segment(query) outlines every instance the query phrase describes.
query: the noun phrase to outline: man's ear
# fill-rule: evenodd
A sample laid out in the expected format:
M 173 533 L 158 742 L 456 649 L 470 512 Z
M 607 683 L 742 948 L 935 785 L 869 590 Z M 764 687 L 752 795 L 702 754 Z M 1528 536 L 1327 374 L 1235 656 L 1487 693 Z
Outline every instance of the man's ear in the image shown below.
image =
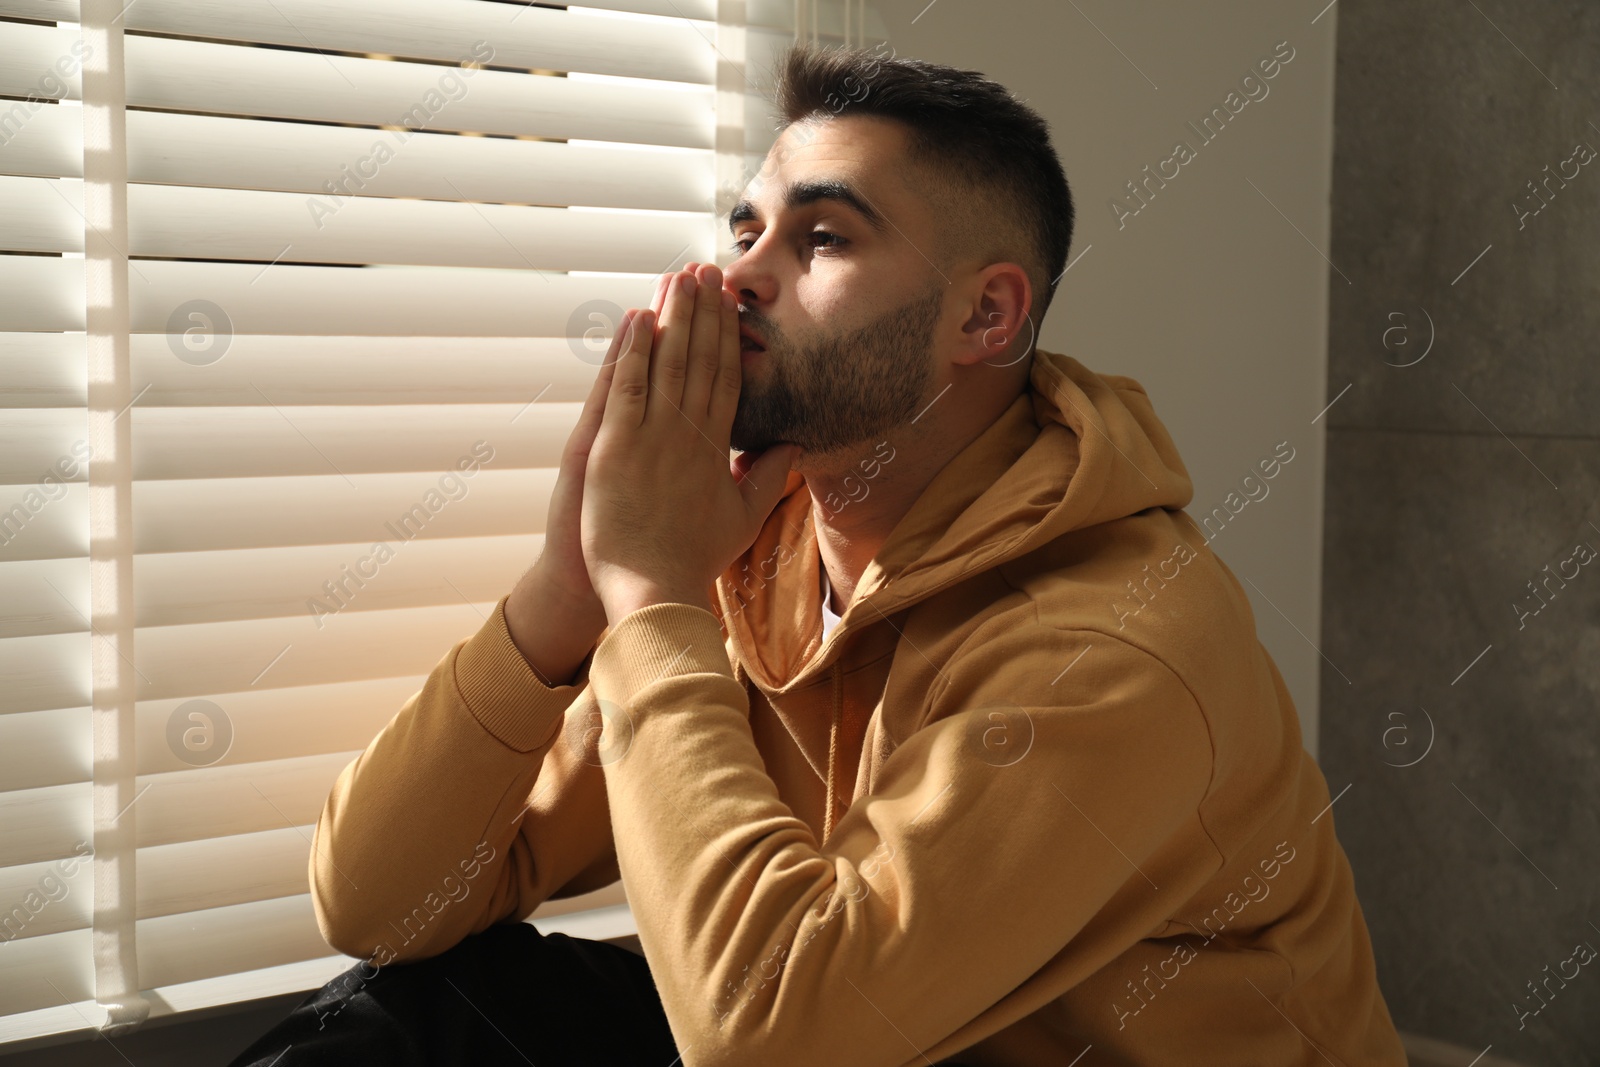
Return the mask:
M 1011 261 L 991 265 L 978 272 L 973 281 L 972 313 L 962 327 L 963 341 L 953 362 L 965 365 L 980 364 L 1001 368 L 1015 365 L 1030 354 L 1036 339 L 1036 325 L 1028 314 L 1032 299 L 1031 282 L 1024 267 Z

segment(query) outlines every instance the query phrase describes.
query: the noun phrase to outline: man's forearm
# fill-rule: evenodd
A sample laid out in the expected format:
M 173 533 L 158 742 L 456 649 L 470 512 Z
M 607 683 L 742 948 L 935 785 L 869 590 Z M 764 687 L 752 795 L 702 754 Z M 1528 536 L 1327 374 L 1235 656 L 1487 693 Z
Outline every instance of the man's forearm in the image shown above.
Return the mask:
M 495 614 L 480 630 L 444 656 L 397 714 L 338 776 L 319 817 L 308 868 L 316 917 L 324 936 L 341 952 L 364 957 L 387 942 L 390 960 L 430 956 L 494 922 L 527 915 L 575 875 L 593 866 L 611 845 L 603 788 L 559 729 L 566 710 L 580 694 L 575 687 L 549 687 L 538 681 L 508 635 L 497 604 Z
M 505 611 L 507 627 L 513 642 L 533 669 L 548 686 L 569 685 L 579 666 L 592 649 L 606 625 L 605 611 L 596 604 L 591 611 L 576 606 L 550 588 L 539 565 L 535 564 L 521 578 L 507 600 Z

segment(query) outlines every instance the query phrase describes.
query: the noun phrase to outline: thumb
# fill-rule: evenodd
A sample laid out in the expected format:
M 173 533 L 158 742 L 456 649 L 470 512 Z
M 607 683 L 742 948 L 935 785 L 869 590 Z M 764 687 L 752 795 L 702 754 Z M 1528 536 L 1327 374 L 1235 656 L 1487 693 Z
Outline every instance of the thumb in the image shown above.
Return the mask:
M 752 461 L 741 455 L 739 466 L 744 469 L 744 475 L 739 480 L 739 488 L 747 508 L 753 516 L 764 519 L 776 505 L 785 487 L 792 462 L 800 450 L 798 445 L 784 443 L 769 448 Z

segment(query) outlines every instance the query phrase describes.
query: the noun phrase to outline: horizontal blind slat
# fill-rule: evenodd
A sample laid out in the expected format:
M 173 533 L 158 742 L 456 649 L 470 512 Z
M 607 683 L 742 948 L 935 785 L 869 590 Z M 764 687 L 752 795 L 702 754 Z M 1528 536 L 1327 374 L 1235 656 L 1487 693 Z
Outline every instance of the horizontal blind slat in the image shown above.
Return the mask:
M 35 116 L 51 104 L 31 105 L 40 101 L 63 98 L 81 101 L 81 64 L 78 58 L 89 54 L 76 26 L 43 26 L 9 23 L 0 34 L 0 95 L 22 98 L 20 109 L 17 102 L 0 101 L 0 114 L 15 122 L 27 116 Z
M 130 338 L 135 381 L 148 388 L 139 404 L 154 407 L 262 405 L 264 396 L 281 405 L 380 406 L 434 401 L 446 404 L 503 403 L 509 398 L 546 404 L 581 403 L 586 399 L 620 317 L 616 308 L 592 307 L 574 317 L 570 337 L 340 337 L 237 334 L 230 339 L 224 358 L 199 366 L 178 357 L 169 335 L 138 334 Z M 4 366 L 4 338 L 0 335 L 0 367 Z
M 0 689 L 0 715 L 17 711 L 31 712 L 90 705 L 89 680 L 90 654 L 89 633 L 50 634 L 0 639 L 0 675 L 8 683 Z
M 0 333 L 0 381 L 5 383 L 0 393 L 0 407 L 75 407 L 83 410 L 86 403 L 86 341 L 82 334 L 72 335 L 56 333 Z
M 711 20 L 716 19 L 716 0 L 590 0 L 580 8 L 601 12 L 634 13 L 684 19 Z M 41 19 L 76 22 L 79 12 L 78 0 L 0 0 L 0 14 Z M 792 23 L 793 0 L 749 0 L 747 7 L 753 20 L 758 16 L 765 17 L 772 26 L 780 25 L 785 17 Z
M 649 15 L 711 21 L 715 21 L 717 0 L 591 0 L 582 6 L 590 9 L 622 13 L 633 13 Z M 771 0 L 774 4 L 792 6 L 793 0 Z
M 63 457 L 72 458 L 72 444 L 86 438 L 88 433 L 85 409 L 79 408 L 25 408 L 11 407 L 0 409 L 0 484 L 19 485 L 38 482 L 53 472 L 59 472 L 55 465 Z M 46 496 L 59 496 L 61 490 L 52 482 L 36 488 Z M 81 463 L 76 463 L 75 481 L 86 477 Z M 4 527 L 5 515 L 0 512 L 0 532 L 9 533 Z M 0 506 L 11 504 L 8 496 L 0 494 Z M 86 441 L 82 447 L 83 455 L 88 456 L 88 446 Z
M 691 19 L 714 20 L 716 16 L 716 0 L 590 0 L 583 8 L 601 11 L 632 12 Z M 75 22 L 79 16 L 78 0 L 0 0 L 0 15 Z M 756 0 L 776 10 L 792 9 L 792 0 Z
M 0 867 L 0 958 L 9 957 L 11 950 L 24 939 L 43 937 L 89 926 L 92 912 L 92 847 L 87 840 L 79 839 L 80 850 L 69 845 L 67 858 Z
M 77 0 L 0 0 L 0 16 L 40 19 L 44 20 L 76 22 L 79 17 L 79 6 Z
M 279 688 L 428 673 L 448 650 L 480 629 L 495 604 L 492 600 L 475 604 L 461 603 L 388 610 L 344 611 L 320 617 L 321 627 L 308 616 L 155 627 L 139 630 L 134 659 L 139 700 L 176 699 L 247 690 L 259 686 Z M 0 639 L 0 674 L 11 682 L 0 691 L 0 714 L 80 707 L 90 703 L 87 687 L 89 635 L 85 632 Z
M 259 763 L 226 764 L 167 773 L 141 774 L 138 780 L 141 791 L 138 848 L 278 829 L 288 825 L 315 825 L 337 775 L 361 753 L 357 750 L 309 755 Z
M 345 610 L 391 610 L 449 603 L 494 601 L 509 590 L 533 562 L 544 544 L 543 534 L 479 538 L 424 538 L 403 542 L 387 527 L 375 527 L 370 538 L 359 542 L 193 553 L 164 553 L 135 557 L 136 625 L 145 627 L 279 617 L 316 619 Z M 63 627 L 82 623 L 59 596 L 43 605 Z
M 373 60 L 131 35 L 127 40 L 128 106 L 209 113 L 400 126 L 410 129 L 457 130 L 705 148 L 712 147 L 713 93 L 707 88 L 662 90 L 660 83 L 634 84 L 536 76 L 495 70 L 478 70 L 456 90 L 461 71 L 428 64 Z
M 232 726 L 233 742 L 222 759 L 231 764 L 271 762 L 361 749 L 426 681 L 425 673 L 291 688 L 208 694 L 204 697 L 223 711 Z M 13 793 L 86 783 L 92 777 L 88 706 L 0 715 L 0 778 L 7 792 Z M 137 717 L 140 742 L 138 773 L 159 774 L 192 769 L 174 748 L 167 731 L 176 711 L 191 697 L 137 702 Z M 37 850 L 46 838 L 29 837 L 27 848 Z M 0 851 L 0 867 L 12 861 Z
M 92 934 L 87 928 L 30 938 L 22 938 L 4 948 L 5 966 L 0 967 L 0 1039 L 7 1035 L 9 1017 L 26 1012 L 51 1010 L 61 1007 L 63 997 L 74 1002 L 88 1000 L 93 996 L 93 970 L 81 964 L 92 957 Z M 70 1011 L 70 1023 L 65 1017 L 61 1020 L 74 1027 L 85 1025 L 81 1016 Z M 88 886 L 82 889 L 87 896 Z
M 0 290 L 8 298 L 0 302 L 0 331 L 19 331 L 40 332 L 85 330 L 84 295 L 85 268 L 83 260 L 51 257 L 7 255 L 0 254 Z
M 307 618 L 266 619 L 150 628 L 139 631 L 135 658 L 143 681 L 140 699 L 174 698 L 248 689 L 263 683 L 278 688 L 430 672 L 453 645 L 473 635 L 483 624 L 488 605 L 457 604 L 383 611 L 350 611 L 323 618 L 320 630 Z
M 424 131 L 399 143 L 394 131 L 291 122 L 135 110 L 128 117 L 131 182 L 325 193 L 327 184 L 363 195 L 699 211 L 714 210 L 709 193 L 712 158 L 708 151 L 609 145 L 580 145 L 499 137 L 467 137 Z M 35 156 L 52 159 L 36 148 Z
M 266 763 L 231 765 L 142 776 L 139 787 L 151 786 L 140 797 L 141 808 L 149 804 L 150 824 L 139 826 L 139 847 L 279 828 L 287 817 L 297 825 L 314 824 L 335 777 L 359 754 L 358 750 L 319 754 Z M 0 793 L 0 867 L 57 861 L 74 855 L 74 842 L 89 840 L 86 807 L 91 783 L 85 782 Z
M 0 249 L 25 252 L 83 252 L 84 233 L 82 181 L 5 176 L 0 178 Z
M 0 715 L 0 779 L 6 790 L 24 790 L 89 781 L 93 772 L 90 729 L 90 709 L 85 706 Z
M 204 299 L 224 311 L 228 333 L 364 336 L 399 334 L 441 336 L 562 337 L 590 322 L 582 313 L 588 308 L 607 310 L 649 306 L 654 277 L 672 264 L 640 261 L 636 269 L 643 277 L 570 275 L 486 268 L 375 266 L 361 268 L 136 260 L 129 263 L 133 333 L 162 334 L 185 327 L 180 311 Z M 0 332 L 83 331 L 83 261 L 0 254 L 0 290 L 18 297 L 0 303 Z M 682 252 L 673 263 L 714 260 L 710 226 L 698 243 Z
M 64 558 L 23 562 L 9 561 L 0 562 L 0 639 L 42 634 L 80 632 L 86 628 L 89 578 L 87 558 Z M 0 772 L 0 788 L 4 788 L 10 780 Z M 6 750 L 0 743 L 0 754 Z
M 583 145 L 505 137 L 469 137 L 426 131 L 411 137 L 409 132 L 300 122 L 134 110 L 128 114 L 129 180 L 138 183 L 256 189 L 328 195 L 329 187 L 358 195 L 690 211 L 714 211 L 711 193 L 712 156 L 709 151 L 614 144 Z M 28 119 L 7 127 L 0 116 L 0 174 L 81 178 L 82 116 L 77 107 L 44 106 Z
M 136 727 L 139 748 L 137 771 L 166 790 L 190 774 L 205 780 L 216 769 L 245 765 L 282 767 L 286 761 L 361 750 L 423 685 L 429 675 L 416 674 L 275 689 L 262 685 L 244 690 L 137 702 Z M 208 735 L 192 739 L 177 735 L 173 722 L 185 729 L 195 726 L 209 727 Z M 197 835 L 172 825 L 162 832 L 167 840 L 188 840 Z M 187 703 L 203 699 L 206 721 L 194 718 Z
M 415 539 L 499 536 L 542 532 L 557 474 L 553 467 L 534 470 L 482 469 L 473 478 L 471 508 L 441 507 L 419 526 L 412 508 L 418 502 L 419 480 L 415 474 L 349 475 L 357 490 L 336 475 L 274 479 L 232 478 L 140 482 L 135 492 L 134 515 L 136 553 L 358 542 L 376 528 L 411 514 L 414 521 L 404 527 Z M 281 506 L 285 498 L 296 501 L 295 509 Z
M 140 920 L 308 893 L 308 865 L 311 838 L 315 823 L 139 848 L 137 860 L 139 873 L 136 912 Z
M 74 855 L 76 842 L 92 842 L 91 814 L 89 810 L 90 782 L 82 782 L 0 792 L 0 868 L 70 859 Z M 0 968 L 0 975 L 9 970 L 10 962 Z
M 710 218 L 689 213 L 642 214 L 600 210 L 576 212 L 561 208 L 349 196 L 311 196 L 289 193 L 150 185 L 128 186 L 129 256 L 240 260 L 359 264 L 377 263 L 543 270 L 628 271 L 640 263 L 667 262 L 703 236 Z M 20 251 L 83 252 L 83 182 L 75 180 L 0 176 L 0 247 Z
M 265 5 L 240 4 L 233 0 L 139 0 L 123 13 L 127 30 L 236 42 L 272 44 L 297 49 L 383 55 L 454 62 L 480 61 L 503 67 L 596 73 L 617 76 L 709 84 L 713 78 L 715 53 L 705 34 L 680 19 L 643 21 L 606 18 L 579 9 L 570 11 L 468 0 L 277 0 Z M 62 5 L 57 21 L 77 21 L 77 4 Z
M 88 488 L 86 484 L 68 482 L 54 498 L 47 497 L 39 484 L 0 485 L 0 557 L 0 562 L 71 559 L 86 560 L 88 552 Z
M 246 406 L 263 403 L 263 395 L 282 405 L 388 405 L 434 400 L 449 404 L 503 402 L 509 397 L 538 398 L 538 403 L 581 403 L 587 396 L 622 309 L 585 309 L 574 317 L 570 337 L 342 337 L 239 334 L 229 338 L 224 358 L 198 365 L 180 357 L 187 353 L 180 334 L 134 334 L 130 339 L 132 369 L 141 407 Z M 83 335 L 0 333 L 0 380 L 8 384 L 0 396 L 0 408 L 82 408 L 86 400 Z
M 322 957 L 329 951 L 316 923 L 309 893 L 138 920 L 136 927 L 140 988 L 147 988 L 202 979 Z
M 0 173 L 50 177 L 82 177 L 82 112 L 80 106 L 49 104 L 33 107 L 31 103 L 0 100 Z
M 481 470 L 555 467 L 577 417 L 578 404 L 530 403 L 532 395 L 513 404 L 417 405 L 287 407 L 275 404 L 224 408 L 132 408 L 135 447 L 134 478 L 157 479 L 376 473 L 399 471 L 429 472 L 431 477 L 419 478 L 419 493 L 443 494 L 447 500 L 467 495 Z M 12 431 L 0 435 L 0 443 L 12 439 Z M 450 483 L 440 483 L 441 476 L 455 475 Z M 428 511 L 437 512 L 443 505 L 429 504 Z M 53 411 L 9 414 L 50 415 Z M 69 428 L 54 436 L 69 436 Z M 1 459 L 0 472 L 9 472 Z

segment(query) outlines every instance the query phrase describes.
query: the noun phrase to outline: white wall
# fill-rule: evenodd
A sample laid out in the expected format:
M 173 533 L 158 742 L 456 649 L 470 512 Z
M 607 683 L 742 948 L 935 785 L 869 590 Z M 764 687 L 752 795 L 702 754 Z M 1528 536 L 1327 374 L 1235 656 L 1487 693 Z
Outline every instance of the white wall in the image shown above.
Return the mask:
M 1326 1 L 1283 3 L 1237 0 L 1201 5 L 1034 0 L 871 0 L 895 54 L 984 71 L 1046 116 L 1076 200 L 1077 224 L 1067 273 L 1040 335 L 1040 348 L 1068 353 L 1095 371 L 1130 375 L 1143 383 L 1174 438 L 1196 486 L 1189 513 L 1198 521 L 1284 440 L 1296 450 L 1293 460 L 1210 541 L 1252 598 L 1260 635 L 1296 700 L 1307 748 L 1316 755 L 1319 670 L 1345 684 L 1319 654 L 1324 434 L 1326 395 L 1328 285 L 1348 284 L 1328 266 L 1335 8 L 1319 16 Z M 1208 144 L 1185 124 L 1199 121 L 1284 40 L 1295 54 Z M 1119 221 L 1109 204 L 1129 182 L 1170 156 L 1179 140 L 1188 141 L 1195 155 L 1136 215 Z

